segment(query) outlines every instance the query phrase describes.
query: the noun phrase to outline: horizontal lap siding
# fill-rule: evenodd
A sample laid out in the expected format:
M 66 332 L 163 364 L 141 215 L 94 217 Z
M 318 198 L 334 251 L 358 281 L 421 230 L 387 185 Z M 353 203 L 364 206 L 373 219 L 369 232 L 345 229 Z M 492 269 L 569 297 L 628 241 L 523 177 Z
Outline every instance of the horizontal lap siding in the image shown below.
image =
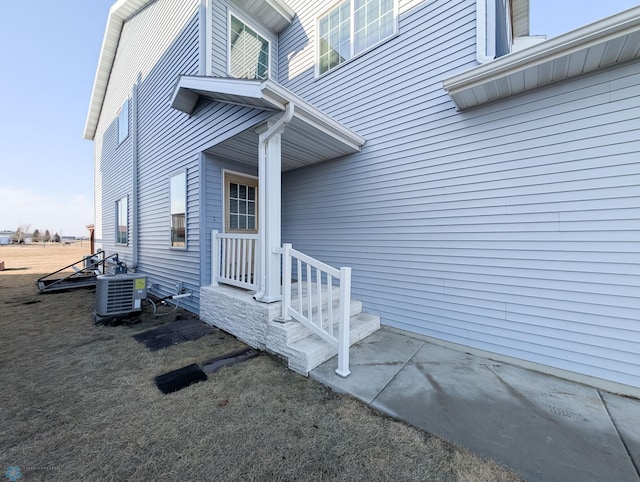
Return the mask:
M 115 251 L 130 267 L 133 261 L 133 231 L 127 247 L 114 245 L 115 233 L 114 201 L 124 194 L 128 196 L 131 228 L 135 214 L 133 203 L 133 132 L 136 127 L 133 123 L 133 85 L 138 84 L 138 213 L 138 264 L 135 271 L 149 275 L 149 282 L 159 284 L 163 293 L 169 293 L 176 281 L 182 281 L 188 289 L 197 291 L 199 271 L 197 252 L 198 240 L 198 166 L 191 161 L 194 156 L 186 150 L 188 146 L 170 143 L 166 149 L 159 148 L 165 139 L 176 139 L 172 134 L 186 118 L 168 107 L 171 89 L 180 74 L 197 74 L 198 58 L 198 1 L 176 2 L 159 0 L 150 4 L 127 21 L 123 27 L 102 111 L 96 139 L 102 139 L 103 153 L 99 162 L 100 166 L 102 193 L 98 193 L 102 207 L 104 248 L 109 253 Z M 188 251 L 169 250 L 168 175 L 184 168 L 188 167 Z M 129 97 L 130 135 L 124 143 L 115 148 L 117 124 L 114 120 L 123 99 Z
M 399 36 L 319 79 L 313 79 L 313 53 L 305 44 L 313 39 L 314 19 L 281 36 L 281 82 L 368 139 L 361 154 L 286 173 L 283 178 L 283 241 L 332 265 L 353 267 L 354 296 L 363 299 L 366 309 L 380 314 L 387 325 L 457 343 L 639 387 L 640 383 L 640 197 L 640 127 L 639 62 L 630 63 L 464 112 L 457 112 L 442 87 L 441 79 L 474 66 L 474 1 L 427 2 L 401 11 Z M 290 2 L 302 20 L 301 10 L 317 10 Z M 290 65 L 284 65 L 291 51 L 297 52 Z

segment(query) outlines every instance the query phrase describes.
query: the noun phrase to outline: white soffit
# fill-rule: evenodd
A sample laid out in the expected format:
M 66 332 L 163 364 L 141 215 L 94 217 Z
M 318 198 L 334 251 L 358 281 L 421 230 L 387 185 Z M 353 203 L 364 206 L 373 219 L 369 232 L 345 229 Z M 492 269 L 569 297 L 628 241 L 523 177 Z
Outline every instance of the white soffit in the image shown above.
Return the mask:
M 640 6 L 628 10 L 517 52 L 506 55 L 495 60 L 444 80 L 443 86 L 460 111 L 501 98 L 567 79 L 615 64 L 640 57 Z
M 95 77 L 91 97 L 89 109 L 85 125 L 84 134 L 85 139 L 93 140 L 95 134 L 111 71 L 115 57 L 123 25 L 125 21 L 154 0 L 118 0 L 110 9 Z
M 318 109 L 275 82 L 270 80 L 265 81 L 229 78 L 186 76 L 181 76 L 175 86 L 171 100 L 171 107 L 191 115 L 194 111 L 199 100 L 205 98 L 213 101 L 239 105 L 276 113 L 283 112 L 289 103 L 294 104 L 294 114 L 292 120 L 283 133 L 283 167 L 287 169 L 331 159 L 358 152 L 365 143 L 365 139 Z M 252 144 L 257 142 L 257 135 L 253 131 L 236 136 L 215 149 L 221 154 L 226 146 L 225 156 L 233 160 L 241 160 L 245 155 L 235 159 L 233 152 L 240 153 L 244 150 L 257 153 Z
M 279 33 L 287 27 L 293 20 L 295 13 L 283 0 L 233 0 L 234 3 L 242 7 L 251 14 L 274 33 Z

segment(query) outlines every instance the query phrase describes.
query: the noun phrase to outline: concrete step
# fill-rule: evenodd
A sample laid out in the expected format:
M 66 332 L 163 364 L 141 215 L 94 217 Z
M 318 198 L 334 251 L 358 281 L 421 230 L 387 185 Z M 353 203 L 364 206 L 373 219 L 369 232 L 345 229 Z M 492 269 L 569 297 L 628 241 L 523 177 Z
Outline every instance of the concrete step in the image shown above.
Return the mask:
M 289 368 L 306 376 L 310 371 L 331 358 L 337 355 L 337 349 L 315 334 L 312 333 L 308 336 L 281 348 L 281 355 L 287 358 Z M 350 318 L 350 346 L 365 338 L 376 331 L 380 328 L 380 316 L 361 312 Z
M 281 302 L 266 304 L 255 301 L 248 291 L 222 285 L 217 287 L 207 286 L 201 288 L 200 309 L 200 319 L 232 334 L 253 348 L 270 351 L 287 359 L 290 368 L 305 375 L 311 370 L 337 354 L 337 349 L 297 321 L 281 322 L 275 321 L 281 314 Z M 350 344 L 357 343 L 380 328 L 380 317 L 362 312 L 362 302 L 352 299 L 350 306 Z M 334 301 L 334 310 L 338 309 L 338 302 Z M 333 312 L 336 320 L 338 319 L 337 313 Z

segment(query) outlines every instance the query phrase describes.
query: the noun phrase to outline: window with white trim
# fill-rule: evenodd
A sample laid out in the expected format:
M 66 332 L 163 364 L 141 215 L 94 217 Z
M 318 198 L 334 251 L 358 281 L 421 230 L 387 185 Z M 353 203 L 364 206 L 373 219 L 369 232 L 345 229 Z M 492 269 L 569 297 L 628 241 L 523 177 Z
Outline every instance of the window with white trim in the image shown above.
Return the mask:
M 186 248 L 186 242 L 186 171 L 175 175 L 170 178 L 170 243 L 171 247 Z
M 115 210 L 116 240 L 116 244 L 123 245 L 128 245 L 128 207 L 127 196 L 124 196 L 116 201 Z
M 128 98 L 123 104 L 118 115 L 117 123 L 118 135 L 118 144 L 122 143 L 129 135 L 129 119 Z
M 326 72 L 395 35 L 397 28 L 395 0 L 344 0 L 318 19 L 318 75 Z
M 269 78 L 269 41 L 239 19 L 233 15 L 230 15 L 229 38 L 229 72 L 231 76 L 239 78 L 254 79 L 263 80 Z
M 257 233 L 258 226 L 257 213 L 257 198 L 258 180 L 254 178 L 237 175 L 229 173 L 225 173 L 225 198 L 226 202 L 225 211 L 225 231 L 232 233 Z

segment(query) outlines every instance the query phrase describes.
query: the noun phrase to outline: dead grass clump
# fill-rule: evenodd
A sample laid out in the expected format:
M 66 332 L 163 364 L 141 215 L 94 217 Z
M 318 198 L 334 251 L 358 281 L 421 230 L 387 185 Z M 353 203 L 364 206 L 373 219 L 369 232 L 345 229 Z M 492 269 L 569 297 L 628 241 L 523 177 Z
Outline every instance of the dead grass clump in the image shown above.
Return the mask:
M 114 480 L 329 481 L 388 480 L 399 481 L 517 481 L 517 477 L 497 466 L 404 424 L 377 413 L 352 398 L 336 394 L 320 384 L 289 371 L 279 360 L 265 354 L 215 373 L 208 380 L 164 396 L 153 383 L 157 375 L 243 347 L 239 341 L 222 331 L 152 353 L 132 338 L 134 334 L 170 320 L 175 316 L 154 319 L 148 310 L 138 325 L 98 326 L 91 321 L 94 290 L 79 289 L 72 292 L 38 295 L 35 281 L 39 276 L 65 264 L 64 255 L 75 256 L 71 248 L 48 245 L 45 249 L 0 248 L 0 257 L 10 266 L 20 265 L 28 269 L 0 272 L 0 301 L 3 342 L 0 348 L 3 388 L 0 394 L 0 426 L 1 465 L 20 466 L 26 480 Z M 45 253 L 54 265 L 46 268 Z M 179 311 L 177 317 L 190 315 Z

